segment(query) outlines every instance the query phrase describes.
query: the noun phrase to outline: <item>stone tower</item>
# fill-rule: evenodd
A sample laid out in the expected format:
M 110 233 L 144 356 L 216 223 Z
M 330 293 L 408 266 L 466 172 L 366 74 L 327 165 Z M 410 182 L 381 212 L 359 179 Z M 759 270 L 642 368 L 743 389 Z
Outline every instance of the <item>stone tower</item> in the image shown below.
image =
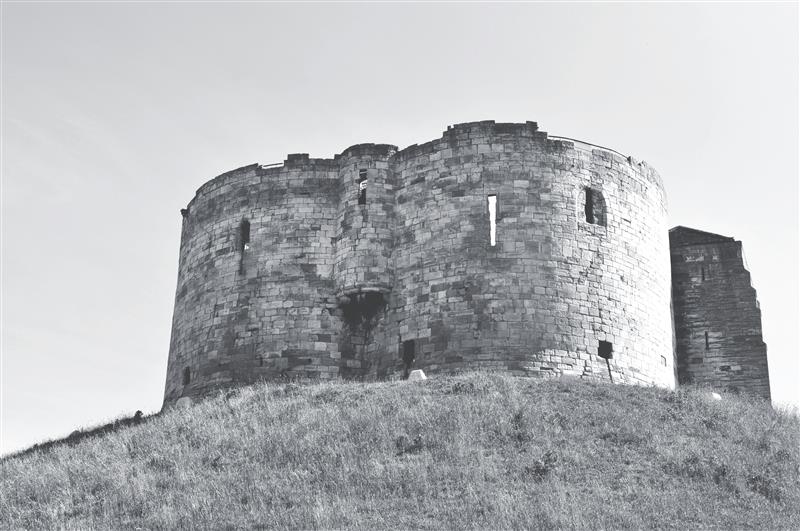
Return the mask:
M 243 385 L 263 379 L 320 380 L 345 377 L 360 379 L 401 378 L 413 368 L 445 373 L 480 367 L 528 376 L 568 375 L 675 387 L 676 373 L 671 312 L 670 251 L 663 184 L 654 168 L 616 151 L 571 139 L 550 137 L 533 123 L 498 123 L 487 121 L 452 125 L 440 138 L 400 150 L 384 143 L 351 146 L 331 159 L 309 158 L 308 154 L 290 154 L 282 164 L 246 166 L 221 175 L 202 185 L 184 210 L 177 289 L 165 393 L 165 405 L 184 397 L 199 397 L 228 385 Z
M 673 301 L 679 383 L 693 383 L 723 389 L 745 392 L 770 399 L 766 346 L 762 339 L 761 314 L 755 290 L 751 285 L 750 273 L 744 268 L 741 242 L 732 238 L 680 226 L 669 231 L 672 269 Z

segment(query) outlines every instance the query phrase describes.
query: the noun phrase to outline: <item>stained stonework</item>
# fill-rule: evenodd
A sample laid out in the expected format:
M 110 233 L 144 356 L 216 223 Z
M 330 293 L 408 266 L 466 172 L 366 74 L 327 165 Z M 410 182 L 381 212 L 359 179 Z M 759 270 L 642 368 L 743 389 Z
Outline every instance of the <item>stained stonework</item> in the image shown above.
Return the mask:
M 485 367 L 527 376 L 572 375 L 674 387 L 676 380 L 670 300 L 670 266 L 665 195 L 660 176 L 647 164 L 591 144 L 549 137 L 533 123 L 503 124 L 490 121 L 452 125 L 440 139 L 399 150 L 393 145 L 360 144 L 331 159 L 313 159 L 304 154 L 290 155 L 282 165 L 244 167 L 224 174 L 203 185 L 184 211 L 178 282 L 164 403 L 186 396 L 197 397 L 224 386 L 278 378 L 309 380 L 340 378 L 376 379 L 406 376 L 414 368 L 430 374 Z M 490 241 L 489 195 L 496 196 L 496 243 Z
M 670 239 L 677 362 L 679 382 L 744 392 L 770 399 L 766 346 L 762 339 L 760 308 L 748 272 L 744 267 L 741 242 L 731 238 L 684 227 L 677 227 L 669 231 Z

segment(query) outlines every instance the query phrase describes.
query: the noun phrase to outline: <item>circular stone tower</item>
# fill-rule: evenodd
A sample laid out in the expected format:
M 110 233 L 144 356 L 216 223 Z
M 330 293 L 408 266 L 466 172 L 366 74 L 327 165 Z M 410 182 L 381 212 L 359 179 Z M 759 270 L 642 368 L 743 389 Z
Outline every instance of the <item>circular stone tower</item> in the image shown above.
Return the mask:
M 203 185 L 184 211 L 179 273 L 165 396 L 165 404 L 184 396 L 198 397 L 225 386 L 277 378 L 312 380 L 343 377 L 365 379 L 401 377 L 413 368 L 442 373 L 481 367 L 529 376 L 572 375 L 674 387 L 675 378 L 670 301 L 670 267 L 665 195 L 661 180 L 652 168 L 614 151 L 573 140 L 549 137 L 533 123 L 501 124 L 489 121 L 454 125 L 438 140 L 400 150 L 390 145 L 363 144 L 351 147 L 332 159 L 311 159 L 306 155 L 290 155 L 283 165 L 245 167 L 222 175 Z

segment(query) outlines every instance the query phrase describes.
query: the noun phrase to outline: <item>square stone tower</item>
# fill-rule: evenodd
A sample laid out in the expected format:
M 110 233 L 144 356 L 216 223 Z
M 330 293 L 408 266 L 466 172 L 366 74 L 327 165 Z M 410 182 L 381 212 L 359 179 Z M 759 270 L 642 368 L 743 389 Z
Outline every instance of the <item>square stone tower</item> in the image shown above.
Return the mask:
M 762 339 L 761 312 L 749 274 L 743 263 L 742 244 L 733 238 L 679 226 L 669 231 L 678 378 L 680 384 L 693 383 L 705 386 L 744 392 L 770 399 L 766 346 Z

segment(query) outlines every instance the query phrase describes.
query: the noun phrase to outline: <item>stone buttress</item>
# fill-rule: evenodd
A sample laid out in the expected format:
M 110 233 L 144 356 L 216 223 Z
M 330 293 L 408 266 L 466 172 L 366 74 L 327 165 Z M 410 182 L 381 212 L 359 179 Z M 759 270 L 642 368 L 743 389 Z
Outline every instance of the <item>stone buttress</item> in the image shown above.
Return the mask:
M 770 400 L 770 393 L 766 346 L 762 338 L 760 307 L 748 272 L 744 266 L 741 242 L 731 238 L 680 226 L 669 230 L 673 285 L 673 299 L 679 384 L 692 383 L 724 390 L 752 394 Z

